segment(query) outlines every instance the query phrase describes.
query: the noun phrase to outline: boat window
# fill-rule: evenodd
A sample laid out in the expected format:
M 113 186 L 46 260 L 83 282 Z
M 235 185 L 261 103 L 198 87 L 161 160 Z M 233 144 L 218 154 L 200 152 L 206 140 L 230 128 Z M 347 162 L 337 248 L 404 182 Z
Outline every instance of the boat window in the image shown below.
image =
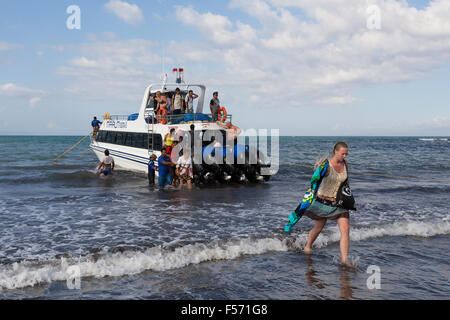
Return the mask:
M 114 132 L 108 131 L 106 136 L 105 141 L 107 143 L 113 143 L 115 135 L 115 133 Z
M 133 147 L 140 148 L 147 148 L 146 141 L 145 137 L 146 139 L 147 134 L 140 133 L 136 133 L 135 136 L 135 138 L 133 142 Z
M 146 149 L 150 146 L 151 149 L 152 145 L 152 140 L 154 137 L 154 150 L 160 150 L 162 147 L 162 136 L 159 134 L 148 135 L 147 133 L 120 132 L 109 131 L 100 131 L 97 137 L 97 141 L 106 143 L 122 145 L 135 148 Z M 148 141 L 146 140 L 148 136 Z
M 133 141 L 136 134 L 134 133 L 127 133 L 126 136 L 125 143 L 123 143 L 127 146 L 132 147 L 133 145 Z
M 116 132 L 115 137 L 114 144 L 116 144 L 121 145 L 123 140 L 123 133 L 121 132 Z
M 152 148 L 153 146 L 153 150 L 161 150 L 162 146 L 162 136 L 159 134 L 150 134 L 148 137 L 148 144 L 149 148 Z M 153 138 L 154 140 L 154 141 L 152 140 Z
M 105 132 L 103 131 L 99 131 L 97 134 L 97 141 L 102 142 L 104 141 L 104 136 Z

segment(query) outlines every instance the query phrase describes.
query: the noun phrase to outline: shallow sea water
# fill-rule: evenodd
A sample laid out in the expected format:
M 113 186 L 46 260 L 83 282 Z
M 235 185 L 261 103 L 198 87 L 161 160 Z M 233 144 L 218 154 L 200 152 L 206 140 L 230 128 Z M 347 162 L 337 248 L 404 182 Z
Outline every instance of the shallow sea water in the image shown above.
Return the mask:
M 0 144 L 0 298 L 24 299 L 256 299 L 447 299 L 450 293 L 449 278 L 449 253 L 450 217 L 448 205 L 450 190 L 450 141 L 442 137 L 280 137 L 280 170 L 268 183 L 203 187 L 192 190 L 173 190 L 155 191 L 147 187 L 146 175 L 118 170 L 111 178 L 98 177 L 94 172 L 98 161 L 85 142 L 55 164 L 52 159 L 78 141 L 80 137 L 2 137 Z M 290 236 L 282 232 L 288 217 L 306 190 L 315 159 L 329 150 L 337 140 L 344 140 L 350 145 L 349 156 L 351 186 L 356 198 L 358 211 L 351 214 L 351 243 L 350 254 L 354 267 L 339 266 L 339 232 L 335 221 L 330 221 L 316 241 L 312 256 L 305 256 L 301 251 L 313 222 L 305 217 L 295 227 Z M 368 266 L 376 266 L 380 269 L 381 289 L 368 289 Z M 80 289 L 70 290 L 67 285 L 68 271 L 74 265 L 80 272 Z

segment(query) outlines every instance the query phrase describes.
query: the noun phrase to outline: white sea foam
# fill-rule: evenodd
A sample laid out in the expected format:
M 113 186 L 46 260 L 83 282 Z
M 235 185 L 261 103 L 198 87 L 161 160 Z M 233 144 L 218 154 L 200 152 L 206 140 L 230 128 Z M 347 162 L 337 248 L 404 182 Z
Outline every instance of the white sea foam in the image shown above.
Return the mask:
M 50 283 L 54 281 L 65 281 L 69 278 L 68 268 L 72 266 L 78 266 L 82 277 L 94 277 L 119 276 L 137 274 L 147 270 L 163 271 L 214 260 L 232 260 L 244 255 L 256 255 L 268 252 L 281 252 L 291 250 L 299 250 L 305 245 L 307 237 L 306 231 L 294 238 L 290 237 L 276 236 L 258 239 L 250 238 L 234 239 L 224 242 L 215 241 L 209 244 L 197 243 L 183 246 L 173 249 L 158 247 L 153 247 L 142 252 L 128 251 L 114 253 L 106 252 L 99 255 L 82 257 L 79 261 L 64 258 L 51 260 L 38 263 L 24 262 L 0 266 L 0 289 L 14 289 L 32 286 L 42 283 Z M 412 236 L 429 237 L 442 234 L 450 234 L 450 221 L 433 222 L 401 221 L 387 225 L 363 228 L 353 228 L 350 233 L 351 241 L 362 241 L 367 239 L 388 236 Z M 314 245 L 317 248 L 325 247 L 329 244 L 339 241 L 340 235 L 337 228 L 333 227 L 327 230 L 318 237 Z
M 390 224 L 370 227 L 358 228 L 350 228 L 350 237 L 351 241 L 363 241 L 368 239 L 389 236 L 407 236 L 430 237 L 445 234 L 450 234 L 450 222 L 445 220 L 441 222 L 402 221 L 396 222 Z M 339 241 L 340 237 L 340 233 L 337 227 L 332 227 L 329 233 L 324 233 L 320 234 L 314 244 L 315 247 L 319 248 L 326 247 L 328 244 Z M 298 238 L 297 241 L 299 245 L 306 244 L 306 235 L 304 239 Z

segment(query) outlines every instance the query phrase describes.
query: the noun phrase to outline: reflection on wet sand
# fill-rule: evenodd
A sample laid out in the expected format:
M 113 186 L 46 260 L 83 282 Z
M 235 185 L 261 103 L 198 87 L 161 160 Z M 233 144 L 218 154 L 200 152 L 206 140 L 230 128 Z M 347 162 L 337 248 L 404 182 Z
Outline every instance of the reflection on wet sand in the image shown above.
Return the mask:
M 319 289 L 323 289 L 326 287 L 324 283 L 317 277 L 317 272 L 314 268 L 313 266 L 313 262 L 310 254 L 307 254 L 306 257 L 307 268 L 305 273 L 306 279 L 306 281 L 309 286 L 313 286 Z
M 350 284 L 351 280 L 351 274 L 350 276 L 351 269 L 345 266 L 339 266 L 340 274 L 339 278 L 340 282 L 340 299 L 348 300 L 349 299 L 354 299 L 353 294 L 353 288 Z M 313 261 L 310 254 L 305 254 L 307 267 L 305 272 L 306 280 L 307 285 L 319 289 L 326 289 L 327 285 L 318 276 L 318 272 L 314 269 Z
M 340 298 L 346 300 L 350 299 L 354 299 L 353 294 L 353 288 L 350 284 L 351 278 L 349 274 L 350 269 L 349 271 L 348 267 L 344 266 L 340 266 L 340 279 L 341 285 Z

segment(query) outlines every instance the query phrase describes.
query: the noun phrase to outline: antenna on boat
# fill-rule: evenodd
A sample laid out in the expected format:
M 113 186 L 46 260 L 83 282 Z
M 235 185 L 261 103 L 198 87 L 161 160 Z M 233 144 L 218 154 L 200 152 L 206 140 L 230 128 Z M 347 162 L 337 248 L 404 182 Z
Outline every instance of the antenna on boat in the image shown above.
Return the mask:
M 165 72 L 165 47 L 163 47 L 163 50 L 161 58 L 162 73 L 164 76 Z
M 163 53 L 161 57 L 162 74 L 161 74 L 160 78 L 163 84 L 161 90 L 163 90 L 164 91 L 167 81 L 168 76 L 166 72 L 165 71 L 165 46 L 163 49 Z

